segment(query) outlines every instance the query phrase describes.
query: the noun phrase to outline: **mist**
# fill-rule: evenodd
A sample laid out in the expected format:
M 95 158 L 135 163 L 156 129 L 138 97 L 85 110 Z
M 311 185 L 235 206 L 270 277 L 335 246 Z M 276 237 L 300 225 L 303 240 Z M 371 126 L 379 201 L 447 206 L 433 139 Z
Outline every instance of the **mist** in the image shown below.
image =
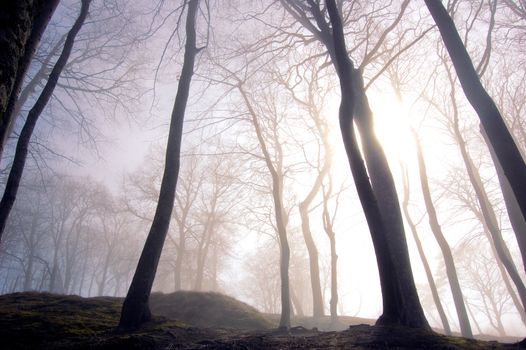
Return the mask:
M 521 186 L 526 148 L 526 58 L 524 50 L 526 11 L 521 1 L 444 1 L 478 79 L 503 123 L 501 129 L 487 124 L 499 118 L 483 114 L 470 96 L 479 88 L 467 88 L 438 19 L 421 2 L 397 1 L 234 1 L 195 0 L 167 1 L 82 0 L 90 7 L 53 91 L 34 124 L 12 207 L 1 207 L 8 217 L 0 241 L 0 294 L 34 291 L 68 295 L 126 297 L 119 326 L 128 329 L 149 313 L 131 304 L 142 294 L 147 306 L 150 293 L 185 291 L 221 293 L 250 305 L 285 329 L 306 324 L 328 330 L 348 329 L 349 323 L 389 324 L 398 314 L 395 323 L 450 334 L 508 341 L 523 338 L 526 330 L 525 219 Z M 10 186 L 23 136 L 61 55 L 71 29 L 78 20 L 81 1 L 65 0 L 59 2 L 42 34 L 20 86 L 0 156 L 0 185 L 5 198 L 12 198 Z M 333 17 L 329 3 L 335 3 L 339 17 Z M 342 41 L 338 41 L 338 18 L 341 22 Z

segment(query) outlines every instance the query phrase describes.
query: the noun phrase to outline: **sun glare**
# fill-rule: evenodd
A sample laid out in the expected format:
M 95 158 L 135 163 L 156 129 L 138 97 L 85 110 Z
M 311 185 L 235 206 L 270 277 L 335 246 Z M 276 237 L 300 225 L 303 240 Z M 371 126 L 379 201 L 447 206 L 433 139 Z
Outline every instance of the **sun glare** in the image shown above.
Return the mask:
M 375 126 L 375 131 L 378 139 L 382 145 L 387 156 L 390 161 L 396 163 L 400 161 L 407 163 L 413 161 L 415 154 L 415 146 L 409 123 L 410 109 L 408 106 L 398 100 L 394 94 L 370 94 L 371 106 L 374 114 Z

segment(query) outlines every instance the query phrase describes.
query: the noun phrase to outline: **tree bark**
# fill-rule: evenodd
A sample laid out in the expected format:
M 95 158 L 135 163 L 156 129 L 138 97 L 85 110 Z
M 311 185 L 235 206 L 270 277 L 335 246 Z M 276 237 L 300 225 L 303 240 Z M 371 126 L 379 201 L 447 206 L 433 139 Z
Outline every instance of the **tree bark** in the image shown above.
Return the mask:
M 519 205 L 523 218 L 526 218 L 526 165 L 497 107 L 482 85 L 468 53 L 461 39 L 453 21 L 440 0 L 425 0 L 426 5 L 438 28 L 456 71 L 465 95 L 477 114 L 499 161 L 508 180 Z
M 0 14 L 0 124 L 4 123 L 3 119 L 10 97 L 13 92 L 17 76 L 21 71 L 20 67 L 23 60 L 26 49 L 30 51 L 28 46 L 33 24 L 37 17 L 38 9 L 46 2 L 42 0 L 7 0 L 2 5 L 2 11 Z
M 495 166 L 497 175 L 507 210 L 509 219 L 516 237 L 522 259 L 524 269 L 526 272 L 526 221 L 521 211 L 515 196 L 508 180 L 504 174 L 503 169 L 487 136 L 483 128 L 481 126 L 480 131 L 488 147 Z
M 470 338 L 473 338 L 471 327 L 462 292 L 458 278 L 451 249 L 443 234 L 432 199 L 429 187 L 429 182 L 425 163 L 422 148 L 419 140 L 415 132 L 414 134 L 418 163 L 421 186 L 430 226 L 432 231 L 441 250 L 444 260 L 446 268 L 446 272 L 449 282 L 460 326 L 462 336 Z
M 186 24 L 186 40 L 183 66 L 172 113 L 166 153 L 165 165 L 156 212 L 135 273 L 126 297 L 124 301 L 118 328 L 122 330 L 135 329 L 151 319 L 151 314 L 148 303 L 159 260 L 169 226 L 175 198 L 175 193 L 180 165 L 180 155 L 184 116 L 189 95 L 190 85 L 193 73 L 195 58 L 198 52 L 196 45 L 196 17 L 199 0 L 189 0 Z
M 391 207 L 394 199 L 385 197 L 393 194 L 388 191 L 381 193 L 383 200 L 389 199 L 380 206 L 377 190 L 374 186 L 386 185 L 385 181 L 393 181 L 388 177 L 383 179 L 377 178 L 378 182 L 374 181 L 372 186 L 370 181 L 354 135 L 353 120 L 356 102 L 362 96 L 356 96 L 355 70 L 346 50 L 343 30 L 340 17 L 334 0 L 327 0 L 326 3 L 332 25 L 333 39 L 333 52 L 332 59 L 339 78 L 342 98 L 339 113 L 340 127 L 344 144 L 357 190 L 370 230 L 378 264 L 383 300 L 383 314 L 376 323 L 381 324 L 400 324 L 412 327 L 429 329 L 416 290 L 411 270 L 405 237 L 400 235 L 399 227 L 391 227 L 392 223 L 384 219 L 382 208 Z M 364 139 L 370 138 L 371 134 L 364 134 Z M 376 140 L 365 140 L 372 143 Z M 381 162 L 381 158 L 376 159 Z
M 0 241 L 5 228 L 8 217 L 15 201 L 26 161 L 30 140 L 34 129 L 41 114 L 51 97 L 55 88 L 61 73 L 66 64 L 74 44 L 75 38 L 77 34 L 80 30 L 88 14 L 90 4 L 92 0 L 82 0 L 80 13 L 73 26 L 69 32 L 60 56 L 57 61 L 42 92 L 37 100 L 35 104 L 29 112 L 25 123 L 20 134 L 16 149 L 15 156 L 0 205 Z
M 60 0 L 35 0 L 34 2 L 36 9 L 34 19 L 32 23 L 29 36 L 25 44 L 23 55 L 19 61 L 15 79 L 13 85 L 5 110 L 0 118 L 0 160 L 3 154 L 3 150 L 11 129 L 11 125 L 16 117 L 14 113 L 15 107 L 25 76 L 39 42 Z

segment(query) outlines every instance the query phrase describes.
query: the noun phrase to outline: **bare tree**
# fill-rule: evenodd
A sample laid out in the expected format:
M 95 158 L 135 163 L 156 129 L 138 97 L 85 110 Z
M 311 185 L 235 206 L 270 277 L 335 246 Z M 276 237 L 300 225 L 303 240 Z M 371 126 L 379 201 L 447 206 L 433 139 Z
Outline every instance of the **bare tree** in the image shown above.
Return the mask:
M 482 125 L 494 150 L 519 204 L 523 217 L 526 217 L 526 165 L 497 107 L 482 85 L 478 74 L 451 18 L 444 7 L 441 1 L 424 0 L 438 27 L 465 94 L 468 100 L 478 114 Z
M 190 0 L 186 5 L 188 6 L 186 24 L 186 39 L 184 60 L 171 118 L 170 129 L 166 151 L 165 167 L 157 207 L 153 221 L 133 279 L 123 305 L 121 316 L 119 323 L 119 329 L 123 330 L 136 328 L 151 319 L 151 313 L 149 309 L 148 302 L 162 249 L 169 226 L 172 211 L 175 199 L 175 193 L 180 165 L 180 157 L 183 123 L 196 56 L 200 50 L 196 45 L 196 17 L 200 0 Z
M 472 338 L 473 336 L 465 304 L 464 298 L 456 271 L 453 255 L 450 247 L 442 231 L 431 195 L 425 162 L 421 144 L 415 132 L 413 131 L 416 146 L 421 186 L 430 226 L 443 255 L 446 268 L 446 272 L 450 285 L 462 335 L 466 337 Z
M 418 235 L 417 225 L 412 219 L 409 211 L 410 193 L 409 179 L 408 178 L 407 170 L 404 166 L 402 170 L 404 175 L 403 179 L 404 187 L 404 194 L 402 204 L 403 211 L 407 222 L 410 228 L 417 247 L 418 252 L 423 265 L 435 305 L 439 314 L 446 335 L 451 335 L 451 329 L 438 292 L 429 263 L 427 259 L 420 239 Z
M 281 2 L 284 7 L 318 40 L 325 46 L 340 80 L 342 99 L 340 107 L 340 128 L 360 199 L 369 225 L 378 263 L 382 290 L 384 311 L 378 322 L 387 324 L 396 323 L 417 327 L 428 327 L 418 297 L 411 270 L 398 199 L 392 176 L 389 170 L 385 156 L 374 134 L 372 126 L 371 113 L 365 93 L 365 87 L 360 69 L 355 69 L 346 49 L 343 26 L 335 1 L 326 1 L 331 24 L 327 23 L 324 11 L 319 1 L 311 0 L 306 4 L 298 2 Z M 361 67 L 368 63 L 376 54 L 387 34 L 399 22 L 408 2 L 403 2 L 401 11 L 394 22 L 389 25 L 371 51 L 366 54 Z M 353 123 L 355 114 L 357 123 L 363 135 L 362 141 L 369 171 L 367 172 L 354 135 Z
M 92 0 L 82 0 L 80 14 L 68 34 L 61 54 L 55 65 L 43 90 L 35 104 L 28 114 L 27 118 L 18 140 L 15 156 L 0 205 L 0 240 L 4 230 L 11 209 L 14 203 L 24 168 L 27 156 L 29 143 L 35 126 L 47 103 L 51 97 L 56 86 L 60 75 L 63 69 L 66 64 L 73 47 L 76 36 L 80 30 L 88 14 L 90 4 Z

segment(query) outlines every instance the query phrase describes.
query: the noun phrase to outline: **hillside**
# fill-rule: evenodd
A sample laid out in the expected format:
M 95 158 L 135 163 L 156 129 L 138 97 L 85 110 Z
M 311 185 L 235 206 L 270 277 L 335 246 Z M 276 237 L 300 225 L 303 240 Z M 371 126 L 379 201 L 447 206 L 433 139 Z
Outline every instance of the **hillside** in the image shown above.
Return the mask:
M 213 293 L 185 293 L 177 295 L 153 295 L 152 309 L 169 313 L 176 309 L 170 302 L 176 300 L 181 303 L 180 310 L 195 310 L 191 321 L 206 328 L 195 327 L 183 322 L 157 317 L 142 329 L 133 333 L 118 334 L 113 331 L 118 321 L 122 299 L 109 297 L 83 298 L 76 296 L 62 296 L 45 293 L 28 292 L 0 296 L 0 337 L 3 349 L 276 349 L 334 348 L 371 349 L 510 349 L 525 348 L 524 344 L 503 344 L 443 336 L 435 333 L 399 327 L 382 327 L 366 325 L 357 325 L 340 332 L 324 332 L 298 327 L 293 328 L 288 332 L 280 332 L 273 329 L 265 329 L 269 324 L 255 309 L 234 299 Z M 224 318 L 224 326 L 220 324 L 221 315 L 229 315 Z M 225 299 L 223 310 L 217 303 Z M 256 329 L 256 324 L 262 325 L 262 329 Z M 235 322 L 234 315 L 241 318 Z

